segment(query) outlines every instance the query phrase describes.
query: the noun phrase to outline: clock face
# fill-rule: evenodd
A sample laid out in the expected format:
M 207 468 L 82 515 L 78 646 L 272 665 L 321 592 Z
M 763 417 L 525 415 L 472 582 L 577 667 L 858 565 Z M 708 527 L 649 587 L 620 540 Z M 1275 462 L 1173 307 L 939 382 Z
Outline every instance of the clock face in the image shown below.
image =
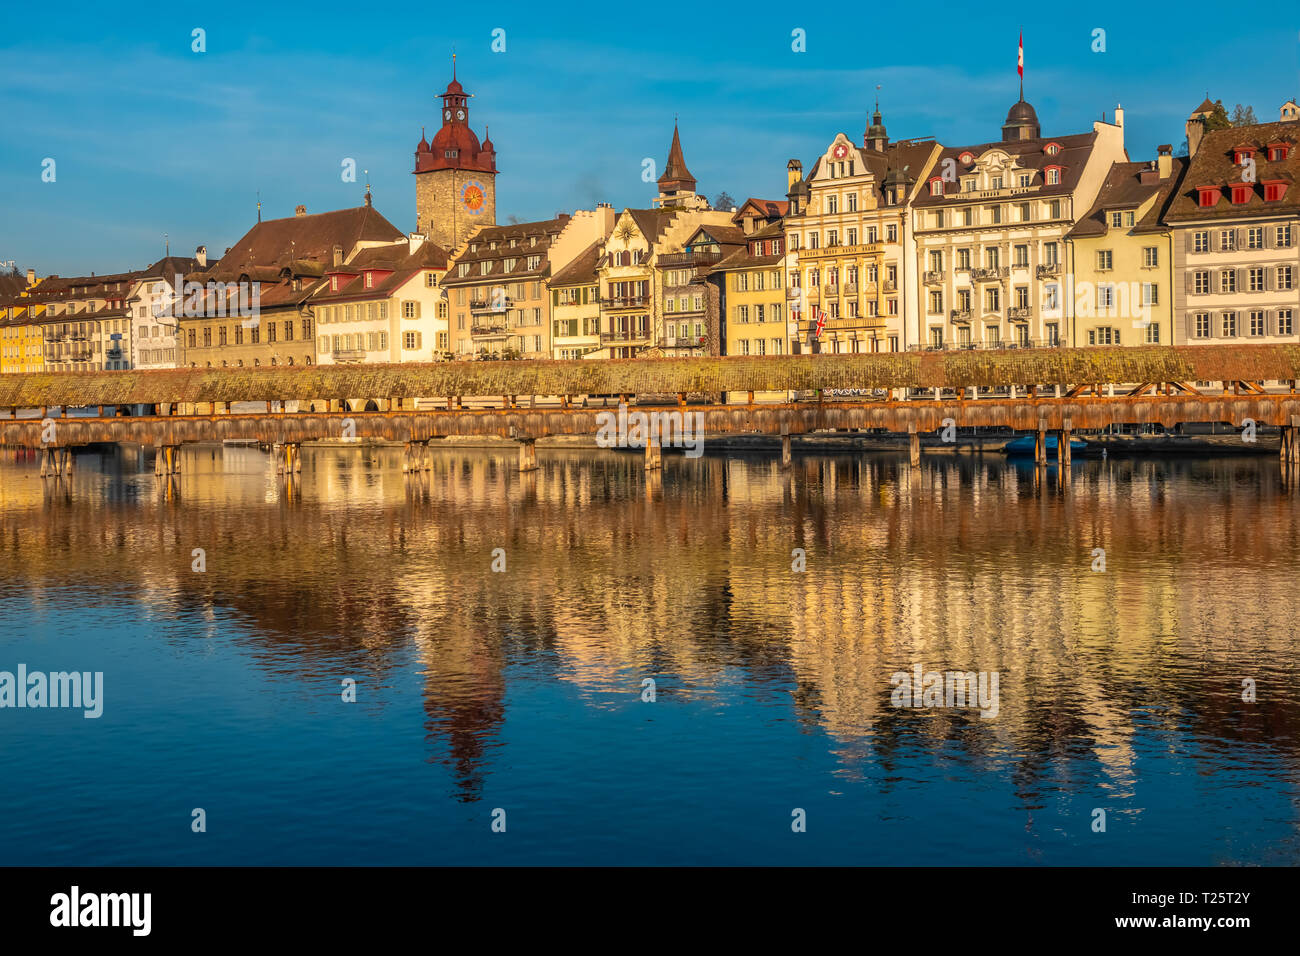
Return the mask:
M 447 121 L 451 119 L 451 110 L 445 110 L 444 117 Z
M 459 109 L 456 113 L 457 119 L 463 121 L 465 118 L 465 112 L 463 109 Z
M 836 159 L 843 159 L 847 154 L 848 150 L 845 144 L 841 143 L 835 147 L 833 154 Z
M 485 202 L 485 194 L 482 185 L 476 181 L 469 181 L 462 187 L 461 202 L 466 211 L 472 215 L 482 214 Z

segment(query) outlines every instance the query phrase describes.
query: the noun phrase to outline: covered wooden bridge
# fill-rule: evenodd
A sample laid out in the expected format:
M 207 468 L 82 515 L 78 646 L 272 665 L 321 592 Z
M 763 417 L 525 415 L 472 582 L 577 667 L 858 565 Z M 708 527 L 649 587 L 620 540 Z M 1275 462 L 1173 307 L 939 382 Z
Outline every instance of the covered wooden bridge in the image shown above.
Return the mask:
M 68 448 L 97 442 L 132 442 L 159 447 L 159 473 L 173 471 L 178 446 L 192 441 L 251 440 L 283 448 L 282 469 L 296 470 L 300 443 L 351 436 L 419 444 L 450 435 L 497 435 L 520 441 L 522 467 L 535 467 L 534 441 L 548 435 L 597 433 L 603 410 L 620 404 L 686 409 L 709 434 L 759 433 L 785 436 L 783 460 L 788 460 L 788 435 L 830 430 L 878 429 L 911 435 L 913 460 L 919 455 L 919 434 L 944 427 L 1003 426 L 1038 434 L 1039 461 L 1045 460 L 1047 434 L 1119 424 L 1218 422 L 1279 426 L 1284 461 L 1300 461 L 1294 428 L 1300 427 L 1300 345 L 1213 346 L 962 351 L 749 357 L 494 362 L 12 374 L 0 377 L 0 444 L 45 450 L 52 474 L 65 469 Z M 647 445 L 647 467 L 658 464 L 657 434 Z M 428 459 L 414 446 L 407 461 L 416 470 Z M 96 409 L 92 417 L 70 417 L 71 408 Z M 1057 446 L 1068 458 L 1068 439 Z

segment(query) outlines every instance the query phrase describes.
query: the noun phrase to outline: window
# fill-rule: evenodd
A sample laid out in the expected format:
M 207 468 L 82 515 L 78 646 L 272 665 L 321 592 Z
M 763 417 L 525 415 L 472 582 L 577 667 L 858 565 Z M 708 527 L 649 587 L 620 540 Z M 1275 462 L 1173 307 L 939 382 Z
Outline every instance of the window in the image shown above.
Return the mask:
M 1265 329 L 1265 313 L 1260 310 L 1254 310 L 1249 313 L 1249 334 L 1252 336 L 1262 336 L 1266 334 Z
M 1225 293 L 1231 293 L 1236 292 L 1237 288 L 1235 270 L 1228 269 L 1220 272 L 1220 292 Z
M 985 290 L 985 299 L 986 311 L 995 312 L 999 310 L 1000 306 L 1000 289 L 996 287 L 992 287 Z
M 1197 253 L 1205 253 L 1210 251 L 1210 245 L 1209 232 L 1205 230 L 1194 232 L 1193 239 L 1193 251 Z
M 1110 250 L 1099 250 L 1097 253 L 1097 267 L 1098 271 L 1110 271 L 1113 266 L 1113 252 Z
M 1252 292 L 1260 292 L 1265 290 L 1265 269 L 1262 267 L 1253 267 L 1247 270 L 1247 291 Z
M 929 307 L 928 311 L 932 314 L 941 314 L 943 311 L 943 295 L 942 291 L 931 291 L 929 294 Z
M 1060 200 L 1053 200 L 1048 203 L 1049 211 L 1049 218 L 1053 219 L 1057 219 L 1061 218 L 1062 206 Z
M 1197 313 L 1194 317 L 1194 337 L 1199 338 L 1209 338 L 1211 334 L 1210 327 L 1210 317 L 1209 313 Z
M 277 327 L 275 322 L 268 322 L 266 326 L 267 330 L 267 343 L 275 343 L 277 339 Z
M 933 196 L 943 196 L 943 184 L 941 180 L 936 178 L 930 181 L 930 194 Z
M 1143 306 L 1154 306 L 1158 305 L 1158 285 L 1155 283 L 1142 283 L 1142 302 Z
M 1265 194 L 1264 197 L 1266 202 L 1276 202 L 1281 200 L 1285 193 L 1287 186 L 1286 182 L 1276 181 L 1264 183 Z
M 1025 173 L 1018 174 L 1017 182 L 1019 187 L 1026 188 L 1030 186 L 1032 179 L 1031 174 Z M 1028 219 L 1029 215 L 1027 211 L 1023 218 Z M 1027 209 L 1029 204 L 1025 204 L 1025 208 Z
M 835 195 L 831 195 L 827 197 L 827 214 L 836 214 L 838 211 L 838 197 Z
M 1195 294 L 1209 294 L 1210 290 L 1210 274 L 1208 270 L 1198 270 L 1193 275 L 1193 290 Z
M 886 227 L 886 242 L 893 243 L 897 242 L 897 224 L 888 224 Z
M 1013 252 L 1015 267 L 1027 267 L 1029 264 L 1029 247 L 1025 244 L 1015 245 Z
M 1199 206 L 1205 208 L 1216 206 L 1221 190 L 1217 187 L 1198 187 L 1198 202 Z
M 1290 225 L 1282 225 L 1276 227 L 1275 234 L 1275 245 L 1279 248 L 1289 248 L 1292 244 L 1292 234 Z
M 1157 247 L 1143 247 L 1143 268 L 1156 268 L 1159 264 L 1159 256 Z
M 403 348 L 409 350 L 415 350 L 421 348 L 421 332 L 408 331 L 403 333 Z
M 1237 247 L 1235 230 L 1229 229 L 1222 229 L 1219 234 L 1219 247 L 1221 251 L 1234 251 Z
M 228 343 L 228 331 L 227 327 L 223 326 L 218 328 L 218 346 L 226 346 Z
M 1252 227 L 1247 229 L 1247 248 L 1252 250 L 1264 248 L 1264 227 Z
M 1046 185 L 1056 185 L 1060 183 L 1060 168 L 1056 167 L 1049 167 L 1046 171 Z
M 1293 267 L 1289 265 L 1285 265 L 1276 267 L 1275 284 L 1277 289 L 1283 291 L 1290 291 L 1293 287 Z
M 1098 284 L 1096 296 L 1098 309 L 1104 313 L 1109 315 L 1115 304 L 1115 289 L 1114 285 L 1108 284 Z
M 853 212 L 857 211 L 857 197 L 856 193 L 849 193 L 846 197 L 846 210 L 849 212 Z
M 1234 312 L 1224 312 L 1222 315 L 1221 328 L 1223 337 L 1235 337 L 1237 333 L 1237 314 Z
M 960 271 L 968 271 L 971 267 L 971 250 L 968 248 L 957 249 L 957 269 Z
M 1251 194 L 1253 190 L 1251 186 L 1240 184 L 1233 184 L 1231 187 L 1231 202 L 1234 204 L 1242 204 L 1248 202 Z
M 1289 309 L 1280 309 L 1277 313 L 1277 335 L 1289 335 L 1293 334 L 1293 310 Z

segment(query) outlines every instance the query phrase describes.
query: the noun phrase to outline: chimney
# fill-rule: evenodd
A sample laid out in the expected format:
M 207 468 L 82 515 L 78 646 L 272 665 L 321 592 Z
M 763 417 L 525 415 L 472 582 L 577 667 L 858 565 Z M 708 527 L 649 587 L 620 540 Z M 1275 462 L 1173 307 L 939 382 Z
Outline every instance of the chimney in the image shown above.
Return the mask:
M 34 286 L 36 280 L 35 269 L 29 268 L 26 274 L 26 283 L 28 288 Z
M 789 192 L 802 178 L 802 166 L 800 161 L 796 159 L 792 159 L 787 163 L 788 178 L 787 187 Z
M 342 246 L 336 245 L 333 248 L 333 264 L 336 268 L 342 264 L 343 256 Z
M 206 246 L 201 245 L 196 249 L 195 258 L 197 264 L 199 268 L 207 268 L 207 259 Z
M 408 253 L 412 255 L 419 250 L 427 238 L 425 235 L 417 232 L 413 232 L 408 235 Z
M 1205 134 L 1205 129 L 1202 116 L 1198 114 L 1194 114 L 1188 118 L 1185 127 L 1189 158 L 1194 157 Z
M 297 217 L 306 216 L 306 210 L 305 205 L 300 204 L 295 207 L 295 216 Z
M 1114 124 L 1122 129 L 1124 125 L 1124 112 L 1121 104 L 1117 104 L 1115 112 L 1115 117 Z
M 1172 173 L 1172 146 L 1169 144 L 1163 144 L 1158 146 L 1158 153 L 1157 166 L 1159 173 L 1160 179 L 1167 179 Z

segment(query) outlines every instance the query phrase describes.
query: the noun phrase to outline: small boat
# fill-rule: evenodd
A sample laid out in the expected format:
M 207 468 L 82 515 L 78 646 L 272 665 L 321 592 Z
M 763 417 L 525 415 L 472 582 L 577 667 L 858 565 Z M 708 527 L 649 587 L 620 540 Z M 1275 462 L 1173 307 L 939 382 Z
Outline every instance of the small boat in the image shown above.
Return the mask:
M 1018 437 L 1008 442 L 1003 448 L 1003 452 L 1009 456 L 1032 456 L 1035 451 L 1035 436 L 1031 434 Z M 1046 439 L 1046 452 L 1049 458 L 1057 456 L 1058 440 L 1057 434 L 1047 434 Z M 1072 438 L 1070 445 L 1071 455 L 1084 452 L 1088 447 L 1086 442 Z

